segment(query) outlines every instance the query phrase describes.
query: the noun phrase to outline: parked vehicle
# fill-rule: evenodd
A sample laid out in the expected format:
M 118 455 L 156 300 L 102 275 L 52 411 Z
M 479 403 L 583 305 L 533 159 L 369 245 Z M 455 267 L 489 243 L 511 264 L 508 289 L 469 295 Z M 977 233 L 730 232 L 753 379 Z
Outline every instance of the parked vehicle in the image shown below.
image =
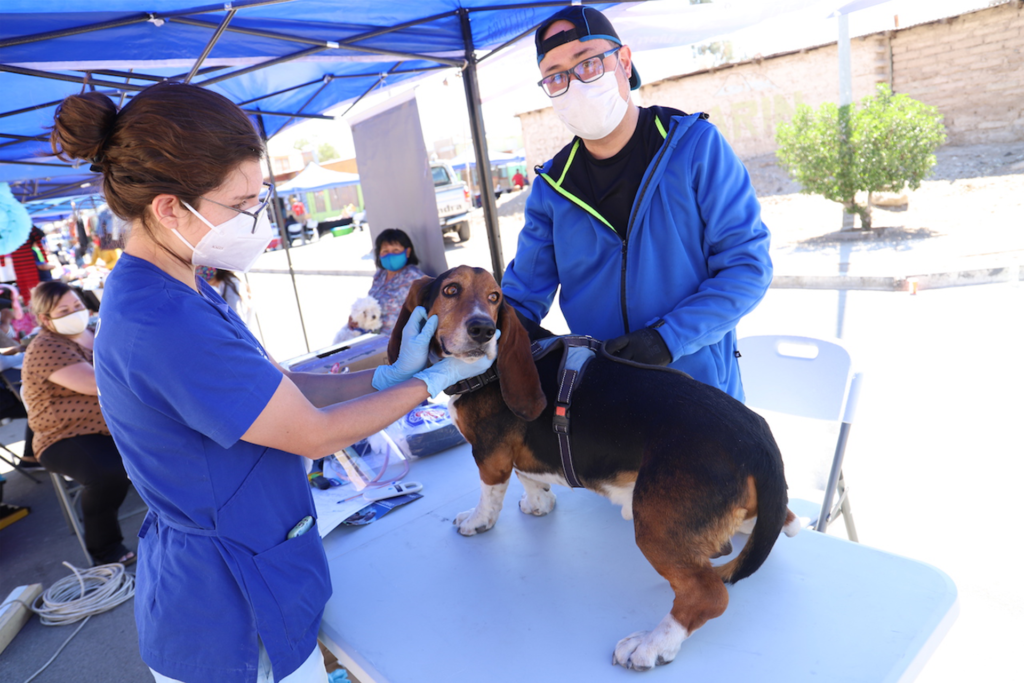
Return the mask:
M 439 161 L 432 162 L 430 167 L 435 189 L 436 200 L 442 234 L 456 233 L 462 243 L 470 239 L 470 218 L 469 213 L 471 209 L 470 195 L 467 185 L 458 178 L 448 163 Z

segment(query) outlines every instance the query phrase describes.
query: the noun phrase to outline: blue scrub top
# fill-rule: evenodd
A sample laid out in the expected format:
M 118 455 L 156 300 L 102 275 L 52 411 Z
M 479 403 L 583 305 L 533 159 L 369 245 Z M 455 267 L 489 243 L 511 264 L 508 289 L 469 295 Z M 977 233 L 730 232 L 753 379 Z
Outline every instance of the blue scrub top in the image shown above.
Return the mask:
M 292 673 L 313 651 L 324 605 L 332 592 L 326 560 L 317 528 L 288 541 L 286 535 L 305 515 L 316 516 L 301 456 L 239 440 L 267 405 L 283 378 L 241 319 L 206 282 L 199 280 L 199 294 L 146 261 L 125 254 L 107 279 L 94 352 L 100 406 L 135 487 L 150 509 L 140 532 L 135 607 L 142 659 L 162 675 L 191 682 L 241 683 L 255 680 L 258 660 L 257 633 L 268 651 L 277 679 Z

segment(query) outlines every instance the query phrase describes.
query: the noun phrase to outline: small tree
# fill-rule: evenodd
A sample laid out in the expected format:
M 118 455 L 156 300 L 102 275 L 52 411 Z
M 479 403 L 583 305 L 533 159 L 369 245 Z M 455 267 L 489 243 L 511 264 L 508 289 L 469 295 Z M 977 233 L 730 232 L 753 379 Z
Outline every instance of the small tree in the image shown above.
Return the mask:
M 862 228 L 871 228 L 871 192 L 899 191 L 906 187 L 917 189 L 935 163 L 934 151 L 945 141 L 945 130 L 937 109 L 901 94 L 894 95 L 886 84 L 880 84 L 875 95 L 864 99 L 858 108 L 825 103 L 816 111 L 805 105 L 799 105 L 791 122 L 779 124 L 776 136 L 779 162 L 802 187 L 802 192 L 822 195 L 827 199 L 841 203 L 847 213 L 860 215 Z M 857 204 L 857 191 L 866 191 L 869 197 L 866 205 Z

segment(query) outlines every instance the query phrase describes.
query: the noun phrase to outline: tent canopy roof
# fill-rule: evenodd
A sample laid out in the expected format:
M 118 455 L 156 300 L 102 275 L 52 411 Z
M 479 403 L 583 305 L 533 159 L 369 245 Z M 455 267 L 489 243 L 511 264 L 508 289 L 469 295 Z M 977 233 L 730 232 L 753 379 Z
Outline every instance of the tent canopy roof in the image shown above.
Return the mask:
M 337 187 L 354 185 L 359 183 L 359 175 L 326 169 L 314 162 L 310 162 L 302 171 L 289 181 L 277 185 L 278 194 L 284 194 L 302 192 L 315 192 Z

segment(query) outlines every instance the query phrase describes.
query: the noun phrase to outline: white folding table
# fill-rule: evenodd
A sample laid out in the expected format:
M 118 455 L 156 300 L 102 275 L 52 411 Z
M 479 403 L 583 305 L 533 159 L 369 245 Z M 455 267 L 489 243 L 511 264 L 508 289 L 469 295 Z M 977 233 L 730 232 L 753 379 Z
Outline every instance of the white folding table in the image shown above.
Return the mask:
M 957 590 L 946 573 L 923 563 L 804 529 L 796 538 L 780 537 L 766 563 L 751 577 L 729 587 L 730 607 L 684 642 L 675 662 L 641 674 L 612 665 L 612 650 L 619 639 L 635 631 L 653 629 L 669 610 L 674 593 L 635 547 L 633 527 L 608 500 L 590 492 L 555 487 L 559 503 L 547 517 L 526 516 L 517 509 L 522 489 L 514 476 L 501 516 L 492 531 L 465 539 L 451 525 L 455 515 L 477 504 L 479 477 L 468 445 L 415 461 L 406 479 L 424 483 L 423 497 L 365 527 L 336 529 L 325 540 L 334 589 L 322 623 L 321 640 L 363 683 L 481 683 L 649 681 L 869 682 L 913 680 L 958 615 Z

